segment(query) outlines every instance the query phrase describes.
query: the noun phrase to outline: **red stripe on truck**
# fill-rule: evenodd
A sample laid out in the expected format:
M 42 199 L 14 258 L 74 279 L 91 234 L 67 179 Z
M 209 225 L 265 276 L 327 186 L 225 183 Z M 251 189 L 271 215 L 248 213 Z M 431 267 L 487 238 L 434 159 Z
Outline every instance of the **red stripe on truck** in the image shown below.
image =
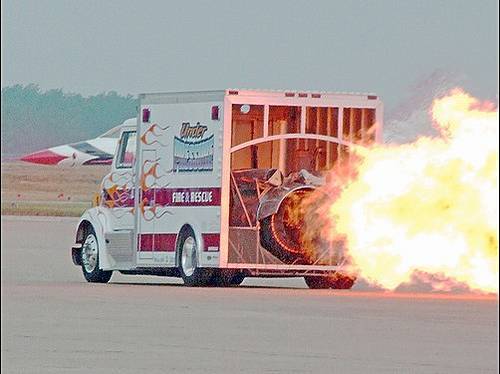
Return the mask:
M 203 233 L 202 236 L 204 244 L 204 246 L 203 250 L 206 251 L 219 251 L 220 243 L 220 234 L 218 233 Z
M 147 233 L 147 234 L 138 234 L 138 250 L 142 252 L 174 252 L 177 238 L 177 233 Z M 203 245 L 203 251 L 219 251 L 220 241 L 220 233 L 202 233 Z
M 151 234 L 140 234 L 138 242 L 139 251 L 144 252 L 153 252 L 151 251 L 160 252 L 174 252 L 176 242 L 177 234 L 173 233 L 167 233 L 155 234 L 149 233 Z
M 147 199 L 147 206 L 155 205 L 160 206 L 220 206 L 221 202 L 221 189 L 212 187 L 198 187 L 194 188 L 154 188 L 143 191 L 143 199 Z
M 152 188 L 142 192 L 142 198 L 145 206 L 158 206 L 162 207 L 171 206 L 177 207 L 184 206 L 220 206 L 221 202 L 221 188 Z M 106 193 L 104 194 L 103 199 L 104 203 L 110 208 L 122 208 L 134 206 L 134 193 L 133 189 L 119 189 L 113 192 L 112 196 Z

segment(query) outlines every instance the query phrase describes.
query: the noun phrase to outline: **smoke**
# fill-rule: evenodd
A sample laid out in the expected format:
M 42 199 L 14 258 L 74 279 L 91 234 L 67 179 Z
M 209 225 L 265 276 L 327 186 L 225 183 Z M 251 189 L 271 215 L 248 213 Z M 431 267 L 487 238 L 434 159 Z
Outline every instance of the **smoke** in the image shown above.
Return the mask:
M 459 86 L 464 86 L 465 76 L 454 72 L 446 71 L 442 69 L 438 69 L 419 79 L 409 88 L 407 96 L 385 115 L 383 134 L 384 142 L 398 144 L 413 142 L 422 136 L 429 136 L 433 137 L 439 135 L 432 123 L 429 113 L 433 100 L 437 97 L 440 97 L 453 88 Z

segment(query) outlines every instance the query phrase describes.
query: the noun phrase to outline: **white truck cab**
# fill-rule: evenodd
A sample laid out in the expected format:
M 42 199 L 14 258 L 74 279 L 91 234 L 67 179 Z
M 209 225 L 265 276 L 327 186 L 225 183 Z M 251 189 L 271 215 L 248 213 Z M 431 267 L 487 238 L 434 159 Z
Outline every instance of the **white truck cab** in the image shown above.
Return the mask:
M 113 271 L 129 274 L 151 274 L 163 276 L 181 276 L 187 285 L 238 285 L 248 276 L 303 276 L 310 288 L 350 288 L 354 282 L 353 276 L 342 272 L 343 259 L 338 249 L 317 241 L 313 249 L 303 241 L 301 229 L 307 217 L 290 218 L 290 210 L 297 210 L 297 204 L 323 185 L 326 173 L 349 163 L 351 145 L 367 145 L 381 140 L 383 106 L 378 97 L 371 94 L 345 94 L 283 91 L 221 90 L 216 91 L 140 94 L 140 108 L 137 119 L 124 123 L 110 172 L 102 180 L 99 204 L 85 212 L 79 221 L 72 256 L 75 264 L 81 267 L 88 282 L 109 282 Z

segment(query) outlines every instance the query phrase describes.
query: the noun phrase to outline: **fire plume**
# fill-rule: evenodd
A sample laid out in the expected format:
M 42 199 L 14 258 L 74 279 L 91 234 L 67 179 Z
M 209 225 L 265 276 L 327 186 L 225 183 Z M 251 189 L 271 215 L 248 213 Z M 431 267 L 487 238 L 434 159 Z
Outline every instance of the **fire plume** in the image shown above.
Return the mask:
M 483 103 L 458 88 L 446 96 L 434 100 L 431 111 L 433 122 L 441 135 L 437 137 L 422 137 L 413 143 L 401 145 L 375 145 L 368 148 L 354 149 L 354 177 L 339 186 L 340 177 L 333 175 L 326 188 L 334 191 L 336 196 L 320 208 L 319 215 L 327 218 L 325 227 L 331 241 L 341 237 L 345 242 L 353 272 L 370 283 L 391 290 L 403 284 L 411 283 L 415 278 L 424 276 L 434 289 L 445 289 L 451 285 L 465 285 L 471 290 L 483 292 L 498 292 L 499 168 L 499 140 L 498 109 L 492 103 Z

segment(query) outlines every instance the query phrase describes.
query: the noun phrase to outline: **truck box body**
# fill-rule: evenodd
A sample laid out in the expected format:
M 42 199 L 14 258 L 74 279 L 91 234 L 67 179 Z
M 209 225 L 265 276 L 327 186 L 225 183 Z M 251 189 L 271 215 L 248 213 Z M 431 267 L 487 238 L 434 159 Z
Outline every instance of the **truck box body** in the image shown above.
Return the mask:
M 222 161 L 223 119 L 211 120 L 212 106 L 222 109 L 224 98 L 224 91 L 217 92 L 140 95 L 141 115 L 145 109 L 149 114 L 148 122 L 139 121 L 136 168 L 137 181 L 136 206 L 140 207 L 136 215 L 137 241 L 137 266 L 175 266 L 175 249 L 177 236 L 184 225 L 190 225 L 198 237 L 201 258 L 200 263 L 204 266 L 219 266 Z
M 102 269 L 127 271 L 179 267 L 179 235 L 186 229 L 192 230 L 197 244 L 197 267 L 212 268 L 244 269 L 255 275 L 297 275 L 338 269 L 339 263 L 309 260 L 285 245 L 279 247 L 289 229 L 285 226 L 273 226 L 291 192 L 305 193 L 317 187 L 317 183 L 301 183 L 305 179 L 318 181 L 329 170 L 349 159 L 349 147 L 354 144 L 365 145 L 381 140 L 383 110 L 381 101 L 375 95 L 245 90 L 222 90 L 217 91 L 141 94 L 136 128 L 124 128 L 110 174 L 103 180 L 101 205 L 90 210 L 81 220 L 98 227 L 100 265 Z

